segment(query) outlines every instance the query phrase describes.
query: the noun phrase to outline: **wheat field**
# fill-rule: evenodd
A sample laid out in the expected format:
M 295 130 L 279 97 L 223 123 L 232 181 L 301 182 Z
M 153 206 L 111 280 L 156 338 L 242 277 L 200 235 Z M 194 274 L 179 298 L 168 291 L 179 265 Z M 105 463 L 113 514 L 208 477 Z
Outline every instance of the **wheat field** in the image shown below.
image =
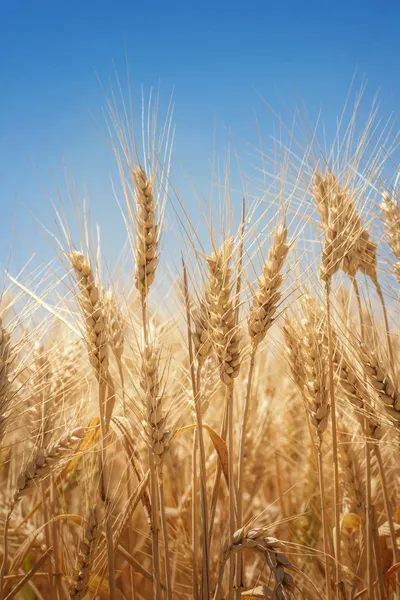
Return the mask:
M 68 222 L 62 207 L 54 210 L 55 229 L 47 234 L 55 254 L 51 263 L 4 274 L 0 328 L 0 452 L 1 460 L 0 599 L 188 599 L 400 599 L 400 555 L 397 538 L 400 530 L 400 420 L 399 355 L 400 213 L 397 188 L 396 137 L 394 124 L 381 121 L 376 105 L 360 124 L 357 102 L 348 119 L 344 115 L 330 144 L 323 144 L 316 128 L 287 129 L 290 138 L 271 153 L 257 150 L 259 194 L 241 189 L 242 203 L 232 200 L 229 168 L 215 178 L 215 193 L 208 199 L 199 196 L 196 203 L 180 196 L 173 178 L 173 138 L 172 109 L 161 120 L 152 104 L 138 132 L 112 97 L 107 102 L 108 130 L 120 177 L 118 199 L 108 210 L 120 211 L 128 232 L 117 264 L 108 264 L 99 240 L 114 234 L 103 229 L 101 239 L 86 207 L 76 206 L 77 229 Z

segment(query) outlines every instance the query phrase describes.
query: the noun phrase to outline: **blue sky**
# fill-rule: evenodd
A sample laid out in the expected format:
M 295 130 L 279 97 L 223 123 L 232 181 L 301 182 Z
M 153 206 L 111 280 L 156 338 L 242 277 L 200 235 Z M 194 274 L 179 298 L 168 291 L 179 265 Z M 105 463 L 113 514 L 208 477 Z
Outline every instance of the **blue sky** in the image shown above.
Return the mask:
M 340 111 L 355 71 L 358 82 L 367 77 L 369 98 L 380 88 L 384 115 L 395 109 L 400 89 L 398 74 L 400 51 L 400 5 L 394 2 L 342 1 L 256 1 L 150 2 L 90 0 L 0 0 L 0 264 L 5 264 L 13 226 L 21 243 L 13 243 L 13 258 L 19 265 L 36 249 L 46 257 L 49 245 L 22 204 L 47 223 L 50 218 L 50 202 L 59 187 L 65 194 L 64 165 L 75 180 L 80 194 L 86 188 L 93 208 L 94 218 L 110 233 L 102 238 L 107 249 L 115 253 L 123 227 L 111 193 L 110 176 L 115 176 L 115 168 L 103 122 L 104 95 L 97 77 L 107 86 L 113 77 L 114 65 L 125 81 L 127 56 L 134 103 L 140 104 L 140 87 L 160 86 L 165 103 L 174 87 L 176 135 L 174 183 L 185 190 L 184 175 L 202 192 L 207 190 L 213 147 L 222 151 L 229 130 L 237 140 L 255 140 L 255 113 L 260 121 L 263 136 L 267 141 L 273 131 L 273 115 L 261 96 L 285 117 L 290 118 L 290 110 L 302 101 L 313 117 L 322 106 L 325 117 L 330 120 Z

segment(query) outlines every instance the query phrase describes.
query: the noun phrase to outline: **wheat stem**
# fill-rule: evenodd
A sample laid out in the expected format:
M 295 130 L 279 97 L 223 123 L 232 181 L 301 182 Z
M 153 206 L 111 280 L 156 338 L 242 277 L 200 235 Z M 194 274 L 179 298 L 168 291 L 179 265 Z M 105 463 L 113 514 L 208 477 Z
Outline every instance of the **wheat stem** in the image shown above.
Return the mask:
M 323 533 L 323 539 L 325 559 L 325 570 L 326 596 L 327 600 L 332 600 L 331 577 L 331 564 L 329 545 L 329 536 L 327 515 L 326 506 L 324 482 L 324 475 L 322 451 L 320 442 L 319 441 L 317 452 L 318 469 L 319 479 L 321 510 Z
M 198 519 L 198 508 L 197 501 L 198 487 L 197 483 L 198 479 L 197 472 L 197 430 L 195 430 L 193 435 L 192 458 L 192 553 L 193 575 L 193 598 L 197 600 L 199 591 L 198 584 L 198 547 L 199 545 L 197 519 Z
M 244 459 L 246 438 L 247 424 L 249 414 L 251 391 L 255 362 L 255 357 L 257 348 L 252 345 L 248 374 L 245 399 L 242 417 L 240 443 L 239 450 L 238 473 L 237 509 L 237 525 L 239 529 L 243 524 L 243 494 L 244 472 Z M 244 577 L 242 561 L 240 561 L 240 570 L 239 567 L 239 563 L 237 566 L 238 570 L 236 582 L 236 588 L 240 590 L 244 585 L 243 577 Z
M 339 472 L 339 467 L 337 443 L 336 405 L 335 401 L 334 378 L 333 355 L 334 352 L 332 339 L 331 316 L 330 287 L 330 279 L 326 281 L 326 298 L 327 312 L 328 350 L 329 386 L 330 395 L 331 411 L 332 447 L 334 478 L 334 512 L 335 534 L 335 546 L 336 560 L 335 564 L 336 582 L 336 597 L 339 598 L 339 587 L 341 584 L 341 556 L 340 501 Z
M 187 324 L 188 346 L 192 390 L 197 427 L 197 435 L 194 440 L 198 440 L 200 453 L 200 490 L 202 522 L 202 596 L 205 600 L 209 598 L 209 545 L 208 522 L 208 510 L 207 491 L 206 487 L 207 477 L 205 451 L 202 422 L 201 399 L 200 395 L 201 373 L 204 356 L 204 354 L 208 354 L 209 350 L 208 338 L 198 345 L 198 352 L 197 371 L 195 371 L 194 357 L 191 328 L 190 304 L 187 271 L 185 262 L 182 257 L 185 305 Z M 201 333 L 199 341 L 201 342 Z M 195 477 L 194 471 L 192 476 Z
M 169 544 L 167 522 L 165 508 L 164 485 L 163 479 L 162 464 L 158 470 L 159 501 L 161 522 L 161 529 L 164 548 L 165 583 L 167 600 L 172 600 L 172 591 L 171 574 L 170 559 Z

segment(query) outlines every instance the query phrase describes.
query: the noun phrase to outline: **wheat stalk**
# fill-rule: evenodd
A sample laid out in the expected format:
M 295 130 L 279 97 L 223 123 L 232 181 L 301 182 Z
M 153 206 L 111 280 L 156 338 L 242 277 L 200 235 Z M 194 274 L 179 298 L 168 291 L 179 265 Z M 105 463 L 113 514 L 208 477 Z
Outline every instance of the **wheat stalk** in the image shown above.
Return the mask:
M 5 435 L 8 412 L 12 396 L 11 395 L 11 363 L 12 359 L 11 352 L 10 335 L 3 323 L 2 319 L 0 317 L 0 443 Z

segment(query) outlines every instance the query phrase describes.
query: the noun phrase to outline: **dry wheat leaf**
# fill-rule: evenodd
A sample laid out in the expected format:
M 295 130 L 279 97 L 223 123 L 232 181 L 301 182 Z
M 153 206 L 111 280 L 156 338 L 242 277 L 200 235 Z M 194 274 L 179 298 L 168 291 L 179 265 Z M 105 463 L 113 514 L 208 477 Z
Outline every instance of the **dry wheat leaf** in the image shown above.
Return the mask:
M 227 447 L 225 442 L 217 432 L 209 426 L 203 423 L 202 427 L 208 431 L 211 440 L 219 458 L 223 474 L 228 487 L 229 489 L 228 462 L 228 452 Z M 175 435 L 175 438 L 190 430 L 196 429 L 197 425 L 193 424 L 178 429 Z

